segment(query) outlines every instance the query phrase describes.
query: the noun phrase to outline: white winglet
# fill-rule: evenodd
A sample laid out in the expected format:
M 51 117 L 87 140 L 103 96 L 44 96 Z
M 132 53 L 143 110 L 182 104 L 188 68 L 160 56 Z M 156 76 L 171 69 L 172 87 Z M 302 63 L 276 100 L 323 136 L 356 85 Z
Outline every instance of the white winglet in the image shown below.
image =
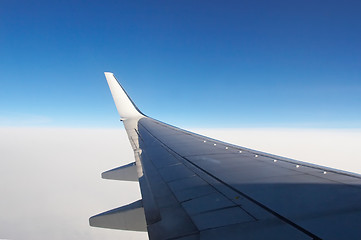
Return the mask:
M 114 76 L 114 74 L 110 72 L 106 72 L 104 73 L 106 78 L 112 95 L 117 109 L 120 116 L 123 119 L 131 118 L 140 117 L 144 116 L 138 109 L 129 97 L 125 91 L 117 80 Z

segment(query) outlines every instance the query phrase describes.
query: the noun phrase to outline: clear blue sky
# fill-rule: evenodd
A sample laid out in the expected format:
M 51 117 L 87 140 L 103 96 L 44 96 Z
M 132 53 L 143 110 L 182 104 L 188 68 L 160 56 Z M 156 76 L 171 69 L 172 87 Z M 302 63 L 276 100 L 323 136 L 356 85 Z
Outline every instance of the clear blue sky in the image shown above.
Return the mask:
M 140 109 L 146 114 L 174 125 L 190 127 L 302 127 L 361 128 L 361 1 L 304 0 L 300 1 L 168 1 L 27 1 L 1 0 L 0 5 L 0 126 L 113 127 L 119 125 L 118 116 L 103 75 L 104 71 L 113 71 Z

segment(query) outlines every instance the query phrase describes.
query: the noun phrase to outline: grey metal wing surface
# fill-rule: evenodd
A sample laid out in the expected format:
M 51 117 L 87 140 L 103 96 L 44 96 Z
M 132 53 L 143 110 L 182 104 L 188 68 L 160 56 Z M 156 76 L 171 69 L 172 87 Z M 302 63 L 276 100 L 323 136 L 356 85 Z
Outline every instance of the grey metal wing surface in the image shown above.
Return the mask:
M 133 169 L 137 174 L 142 196 L 141 201 L 90 218 L 90 225 L 95 226 L 132 230 L 146 230 L 150 239 L 177 239 L 182 240 L 205 239 L 361 239 L 361 179 L 359 175 L 285 158 L 230 144 L 183 130 L 148 117 L 140 112 L 111 73 L 106 73 L 107 80 L 134 151 L 135 163 L 104 174 L 110 179 L 113 173 L 120 175 L 112 179 L 129 180 L 131 177 L 124 173 L 124 169 Z M 141 217 L 144 211 L 145 220 Z

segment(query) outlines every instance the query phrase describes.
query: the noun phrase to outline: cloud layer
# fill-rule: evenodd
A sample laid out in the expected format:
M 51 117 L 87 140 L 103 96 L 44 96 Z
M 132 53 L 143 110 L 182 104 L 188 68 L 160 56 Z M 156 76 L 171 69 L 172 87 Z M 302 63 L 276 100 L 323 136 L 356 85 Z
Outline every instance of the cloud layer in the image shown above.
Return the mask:
M 121 130 L 50 129 L 44 129 L 14 128 L 12 129 L 0 129 L 1 138 L 0 147 L 1 158 L 0 179 L 1 198 L 0 203 L 0 238 L 11 239 L 146 239 L 147 233 L 134 233 L 90 227 L 88 223 L 88 218 L 98 213 L 127 204 L 140 198 L 138 183 L 127 183 L 116 181 L 102 180 L 100 176 L 101 172 L 128 162 L 133 161 L 133 155 L 125 133 Z
M 51 128 L 0 128 L 0 157 L 1 161 L 0 174 L 0 189 L 1 193 L 0 208 L 0 238 L 11 239 L 147 239 L 147 233 L 141 233 L 93 228 L 88 225 L 88 218 L 98 213 L 127 204 L 140 198 L 138 184 L 104 180 L 100 178 L 101 172 L 133 161 L 133 154 L 124 129 L 73 129 Z M 354 172 L 361 173 L 361 155 L 360 150 L 361 130 L 267 129 L 195 129 L 195 131 L 208 136 L 246 147 L 300 160 Z

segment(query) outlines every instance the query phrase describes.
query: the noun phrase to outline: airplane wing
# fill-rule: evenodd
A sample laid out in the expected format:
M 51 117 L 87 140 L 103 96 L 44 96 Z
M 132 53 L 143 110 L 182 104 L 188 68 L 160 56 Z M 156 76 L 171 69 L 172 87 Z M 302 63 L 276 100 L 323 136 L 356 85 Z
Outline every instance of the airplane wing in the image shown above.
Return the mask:
M 133 181 L 138 179 L 141 190 L 142 199 L 134 203 L 95 216 L 90 219 L 90 225 L 118 229 L 148 231 L 149 239 L 175 239 L 182 240 L 207 239 L 361 239 L 361 179 L 359 175 L 285 158 L 230 144 L 177 128 L 151 118 L 141 113 L 118 82 L 112 73 L 105 73 L 113 98 L 126 130 L 135 155 L 135 162 L 103 173 L 103 178 Z

